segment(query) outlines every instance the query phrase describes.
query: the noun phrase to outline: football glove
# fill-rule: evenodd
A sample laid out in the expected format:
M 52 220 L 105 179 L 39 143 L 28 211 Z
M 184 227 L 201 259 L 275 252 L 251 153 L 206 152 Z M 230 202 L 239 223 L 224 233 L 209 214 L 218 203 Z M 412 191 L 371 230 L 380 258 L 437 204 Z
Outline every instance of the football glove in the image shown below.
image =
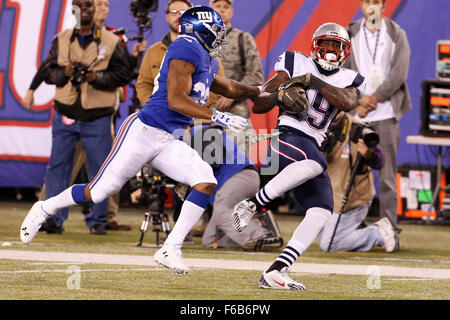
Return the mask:
M 300 113 L 306 110 L 308 106 L 308 101 L 306 97 L 305 91 L 300 87 L 296 86 L 292 86 L 285 89 L 281 89 L 276 93 L 278 102 L 278 106 L 284 110 L 289 112 Z
M 223 127 L 227 128 L 233 131 L 234 132 L 238 132 L 241 130 L 245 129 L 248 125 L 248 120 L 242 117 L 226 112 L 221 112 L 217 110 L 214 107 L 213 112 L 213 114 L 210 120 L 218 124 Z

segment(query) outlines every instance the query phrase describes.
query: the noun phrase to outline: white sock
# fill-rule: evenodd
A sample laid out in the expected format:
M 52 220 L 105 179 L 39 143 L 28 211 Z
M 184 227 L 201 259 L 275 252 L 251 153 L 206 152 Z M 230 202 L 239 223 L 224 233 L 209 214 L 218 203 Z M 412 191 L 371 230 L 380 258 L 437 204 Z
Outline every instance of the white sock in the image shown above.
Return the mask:
M 256 194 L 256 198 L 262 207 L 263 206 L 288 191 L 319 175 L 323 172 L 322 166 L 314 160 L 307 159 L 300 161 L 294 162 L 288 165 L 273 178 Z
M 296 229 L 293 234 L 285 249 L 276 260 L 281 261 L 291 266 L 300 255 L 308 248 L 318 235 L 331 215 L 330 211 L 319 207 L 315 207 L 307 210 L 305 217 Z
M 43 210 L 49 215 L 53 215 L 60 210 L 64 208 L 77 205 L 72 196 L 72 189 L 73 185 L 59 194 L 44 201 L 42 205 Z
M 181 211 L 177 220 L 172 230 L 166 239 L 165 244 L 182 245 L 187 235 L 190 231 L 195 225 L 198 221 L 202 215 L 205 209 L 197 205 L 192 202 L 186 200 L 183 204 Z

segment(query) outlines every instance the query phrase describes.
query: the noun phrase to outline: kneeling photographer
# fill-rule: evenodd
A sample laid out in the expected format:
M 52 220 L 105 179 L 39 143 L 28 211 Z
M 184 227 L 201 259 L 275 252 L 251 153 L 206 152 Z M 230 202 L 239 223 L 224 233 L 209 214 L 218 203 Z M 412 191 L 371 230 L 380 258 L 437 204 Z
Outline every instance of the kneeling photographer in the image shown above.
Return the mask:
M 47 198 L 57 195 L 69 186 L 73 162 L 74 150 L 77 143 L 80 139 L 86 149 L 89 179 L 93 179 L 111 149 L 112 143 L 111 134 L 112 116 L 119 101 L 118 88 L 128 83 L 131 78 L 128 52 L 122 45 L 120 39 L 111 32 L 96 26 L 94 22 L 95 5 L 92 0 L 74 0 L 73 5 L 79 7 L 79 28 L 68 29 L 60 33 L 54 38 L 48 58 L 48 65 L 45 82 L 56 85 L 54 101 L 54 113 L 52 121 L 52 146 L 50 159 L 45 176 Z M 101 235 L 106 234 L 105 227 L 107 222 L 106 215 L 108 199 L 94 206 L 85 219 L 91 234 Z M 62 229 L 62 225 L 68 214 L 68 209 L 63 209 L 51 218 L 56 228 Z
M 328 161 L 328 173 L 332 183 L 334 198 L 334 212 L 319 235 L 319 246 L 324 251 L 369 251 L 375 246 L 382 246 L 386 252 L 393 252 L 398 250 L 399 246 L 398 236 L 389 220 L 384 218 L 369 226 L 364 225 L 372 200 L 376 193 L 373 174 L 371 169 L 380 170 L 384 165 L 384 156 L 378 144 L 379 137 L 372 128 L 346 113 L 340 112 L 330 126 L 327 133 L 327 138 L 322 145 L 321 149 Z

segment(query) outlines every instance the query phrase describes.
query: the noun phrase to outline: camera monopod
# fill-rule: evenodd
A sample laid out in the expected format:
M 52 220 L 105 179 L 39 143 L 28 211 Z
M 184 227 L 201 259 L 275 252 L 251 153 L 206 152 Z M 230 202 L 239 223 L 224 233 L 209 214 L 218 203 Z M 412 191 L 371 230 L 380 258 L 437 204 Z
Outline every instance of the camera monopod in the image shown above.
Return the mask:
M 331 237 L 327 251 L 328 253 L 331 249 L 331 248 L 337 229 L 341 216 L 343 213 L 346 205 L 348 201 L 349 195 L 351 191 L 353 185 L 354 179 L 356 175 L 360 170 L 363 164 L 363 160 L 362 155 L 358 152 L 354 167 L 352 169 L 349 181 L 344 195 L 342 200 L 340 209 L 338 213 L 338 216 L 336 224 L 333 231 L 332 237 Z

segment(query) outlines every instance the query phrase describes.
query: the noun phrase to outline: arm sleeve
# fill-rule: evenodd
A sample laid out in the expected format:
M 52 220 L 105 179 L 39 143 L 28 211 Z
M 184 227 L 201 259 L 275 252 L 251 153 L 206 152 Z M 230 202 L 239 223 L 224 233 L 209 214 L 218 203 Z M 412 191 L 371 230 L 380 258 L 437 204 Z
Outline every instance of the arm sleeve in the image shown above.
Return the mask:
M 58 40 L 57 36 L 53 39 L 51 48 L 45 64 L 42 67 L 42 76 L 44 80 L 47 84 L 53 84 L 58 87 L 62 87 L 68 82 L 70 78 L 65 75 L 65 67 L 59 66 L 58 63 Z
M 40 66 L 34 77 L 29 88 L 29 89 L 34 91 L 39 87 L 41 83 L 45 81 L 45 77 L 44 72 L 45 71 L 44 67 L 47 61 L 46 59 Z
M 400 89 L 402 85 L 406 82 L 408 76 L 410 59 L 410 48 L 406 34 L 403 30 L 400 29 L 398 39 L 396 43 L 396 47 L 395 52 L 392 59 L 391 69 L 385 80 L 377 89 L 374 94 L 378 99 L 381 102 L 387 101 L 393 96 L 396 91 Z
M 245 74 L 241 81 L 243 83 L 250 86 L 257 86 L 263 84 L 264 78 L 263 70 L 259 52 L 255 41 L 252 35 L 244 31 L 245 56 Z
M 126 48 L 123 47 L 121 41 L 119 41 L 116 46 L 112 56 L 109 62 L 108 68 L 103 71 L 97 71 L 96 76 L 96 80 L 91 83 L 96 89 L 103 90 L 112 90 L 118 87 L 126 85 L 131 79 L 132 75 L 132 71 L 129 64 L 129 54 Z

